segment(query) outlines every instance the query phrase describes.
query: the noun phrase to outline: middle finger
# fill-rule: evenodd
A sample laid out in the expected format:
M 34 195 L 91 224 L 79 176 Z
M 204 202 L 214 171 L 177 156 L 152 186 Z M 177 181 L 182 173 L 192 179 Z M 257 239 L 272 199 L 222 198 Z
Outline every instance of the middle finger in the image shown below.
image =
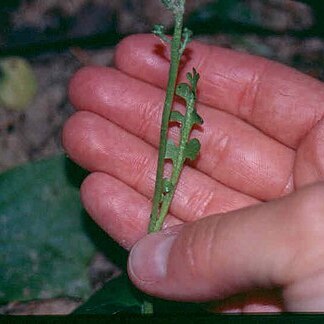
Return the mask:
M 148 198 L 153 196 L 156 167 L 157 150 L 150 145 L 107 120 L 93 113 L 87 112 L 78 112 L 67 121 L 63 133 L 63 142 L 66 150 L 71 158 L 86 169 L 106 173 L 118 179 Z M 226 212 L 257 203 L 257 200 L 227 187 L 190 166 L 186 166 L 183 170 L 170 210 L 173 215 L 184 221 L 193 221 L 210 214 Z
M 292 175 L 295 151 L 271 138 L 252 126 L 232 115 L 204 105 L 198 104 L 198 111 L 205 121 L 201 129 L 194 129 L 192 135 L 198 138 L 202 143 L 200 158 L 195 164 L 198 169 L 209 176 L 231 188 L 262 200 L 269 200 L 293 191 L 293 179 Z M 70 98 L 77 109 L 92 111 L 106 118 L 156 147 L 158 146 L 160 122 L 164 92 L 160 89 L 146 83 L 130 77 L 114 69 L 93 67 L 89 67 L 79 71 L 71 83 Z M 179 130 L 174 127 L 171 131 L 171 137 L 176 137 Z M 177 108 L 181 110 L 181 105 L 177 103 Z

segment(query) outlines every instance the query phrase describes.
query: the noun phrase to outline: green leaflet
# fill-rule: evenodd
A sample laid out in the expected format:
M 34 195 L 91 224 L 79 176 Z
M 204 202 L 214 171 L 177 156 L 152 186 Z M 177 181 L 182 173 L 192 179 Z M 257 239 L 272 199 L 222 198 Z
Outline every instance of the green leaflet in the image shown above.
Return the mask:
M 195 139 L 190 140 L 188 144 L 186 145 L 185 152 L 185 157 L 193 161 L 194 160 L 196 159 L 199 153 L 201 145 L 198 139 L 194 138 Z
M 185 83 L 180 83 L 182 84 L 178 84 L 176 90 L 176 94 L 182 98 L 187 102 L 194 99 L 194 94 L 189 85 Z
M 199 113 L 195 112 L 197 111 L 195 110 L 192 115 L 192 119 L 193 125 L 197 124 L 198 125 L 202 125 L 204 122 L 201 116 L 197 114 Z
M 183 123 L 184 119 L 184 114 L 183 116 L 180 112 L 176 111 L 172 111 L 171 114 L 170 118 L 170 122 L 177 122 L 181 124 Z
M 169 43 L 171 42 L 169 38 L 165 35 L 165 26 L 158 24 L 156 25 L 154 25 L 152 32 L 155 35 L 161 38 L 164 42 Z
M 183 150 L 183 152 L 181 152 L 181 148 L 179 147 L 170 139 L 167 144 L 167 149 L 165 159 L 169 159 L 175 162 L 179 159 L 188 159 L 192 160 L 192 161 L 196 159 L 199 153 L 200 147 L 201 147 L 200 143 L 198 139 L 193 139 L 188 142 Z
M 180 124 L 182 124 L 184 121 L 185 116 L 180 113 L 181 112 L 176 111 L 172 111 L 171 114 L 170 118 L 170 122 L 177 122 Z M 192 126 L 196 125 L 194 124 L 201 125 L 203 124 L 203 119 L 198 114 L 196 110 L 194 110 L 192 114 Z
M 173 161 L 176 161 L 178 157 L 179 151 L 179 149 L 175 144 L 172 139 L 169 139 L 167 143 L 167 147 L 165 157 L 165 159 L 169 159 Z

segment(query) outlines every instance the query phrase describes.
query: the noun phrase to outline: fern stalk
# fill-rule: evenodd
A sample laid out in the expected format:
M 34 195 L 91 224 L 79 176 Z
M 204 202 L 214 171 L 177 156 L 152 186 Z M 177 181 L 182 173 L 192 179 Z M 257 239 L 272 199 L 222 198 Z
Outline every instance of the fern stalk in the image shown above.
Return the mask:
M 169 71 L 169 75 L 164 106 L 163 110 L 161 126 L 155 189 L 153 199 L 153 203 L 148 232 L 157 232 L 162 228 L 164 220 L 167 214 L 174 195 L 181 171 L 186 159 L 195 159 L 198 153 L 200 146 L 199 141 L 196 139 L 189 141 L 190 132 L 194 124 L 201 124 L 202 120 L 197 114 L 195 109 L 196 91 L 199 75 L 194 69 L 193 74 L 187 74 L 190 85 L 184 83 L 177 86 L 177 81 L 181 57 L 188 43 L 190 42 L 192 33 L 187 28 L 183 28 L 183 20 L 185 0 L 161 0 L 167 9 L 171 10 L 174 16 L 175 24 L 173 36 L 171 40 L 164 34 L 164 27 L 160 25 L 155 26 L 153 33 L 159 36 L 165 42 L 171 43 L 171 59 Z M 168 132 L 170 119 L 181 124 L 181 128 L 179 148 L 172 142 L 168 140 Z M 174 98 L 176 94 L 181 97 L 186 101 L 186 113 L 184 116 L 177 112 L 172 112 Z M 164 179 L 165 160 L 171 159 L 173 163 L 172 175 L 170 179 Z

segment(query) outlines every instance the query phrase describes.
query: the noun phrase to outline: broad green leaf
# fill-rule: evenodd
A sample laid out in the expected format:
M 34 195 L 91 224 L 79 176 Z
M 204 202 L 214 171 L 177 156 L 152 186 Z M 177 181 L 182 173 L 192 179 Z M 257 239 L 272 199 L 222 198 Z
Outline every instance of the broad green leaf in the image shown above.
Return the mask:
M 89 281 L 87 275 L 87 267 L 94 252 L 94 247 L 83 228 L 86 216 L 82 217 L 82 209 L 79 199 L 79 191 L 78 186 L 84 175 L 82 170 L 70 162 L 63 155 L 54 158 L 22 166 L 0 175 L 0 302 L 41 298 L 47 298 L 64 295 L 80 297 L 87 297 L 90 293 Z
M 190 142 L 186 145 L 185 152 L 185 157 L 193 161 L 194 160 L 196 159 L 199 153 L 200 147 L 201 147 L 200 143 L 198 139 L 193 139 L 189 141 Z
M 130 281 L 127 275 L 124 274 L 106 283 L 103 288 L 98 291 L 93 295 L 86 302 L 73 312 L 74 315 L 104 314 L 109 315 L 121 313 L 143 314 L 144 310 L 145 302 L 150 302 L 153 306 L 153 314 L 206 314 L 206 311 L 202 308 L 200 304 L 168 301 L 148 296 L 136 289 Z
M 105 284 L 102 288 L 89 298 L 86 302 L 73 312 L 73 314 L 110 314 L 110 315 L 122 312 L 128 312 L 141 314 L 144 301 L 139 292 L 133 287 L 128 278 L 127 275 L 123 274 L 117 278 L 110 281 Z

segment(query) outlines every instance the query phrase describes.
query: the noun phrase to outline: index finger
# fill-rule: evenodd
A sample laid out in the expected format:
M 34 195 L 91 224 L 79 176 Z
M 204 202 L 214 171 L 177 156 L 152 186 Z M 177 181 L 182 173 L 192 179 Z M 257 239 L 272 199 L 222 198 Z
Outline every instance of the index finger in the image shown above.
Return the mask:
M 321 82 L 296 70 L 266 59 L 213 46 L 194 41 L 188 47 L 180 79 L 184 78 L 185 73 L 195 67 L 201 76 L 198 88 L 199 89 L 198 100 L 203 103 L 231 113 L 247 121 L 268 135 L 293 148 L 297 147 L 299 142 L 324 115 L 324 88 Z M 130 75 L 164 88 L 167 81 L 167 73 L 169 65 L 167 49 L 158 38 L 150 35 L 133 35 L 123 40 L 118 46 L 115 59 L 117 68 Z

